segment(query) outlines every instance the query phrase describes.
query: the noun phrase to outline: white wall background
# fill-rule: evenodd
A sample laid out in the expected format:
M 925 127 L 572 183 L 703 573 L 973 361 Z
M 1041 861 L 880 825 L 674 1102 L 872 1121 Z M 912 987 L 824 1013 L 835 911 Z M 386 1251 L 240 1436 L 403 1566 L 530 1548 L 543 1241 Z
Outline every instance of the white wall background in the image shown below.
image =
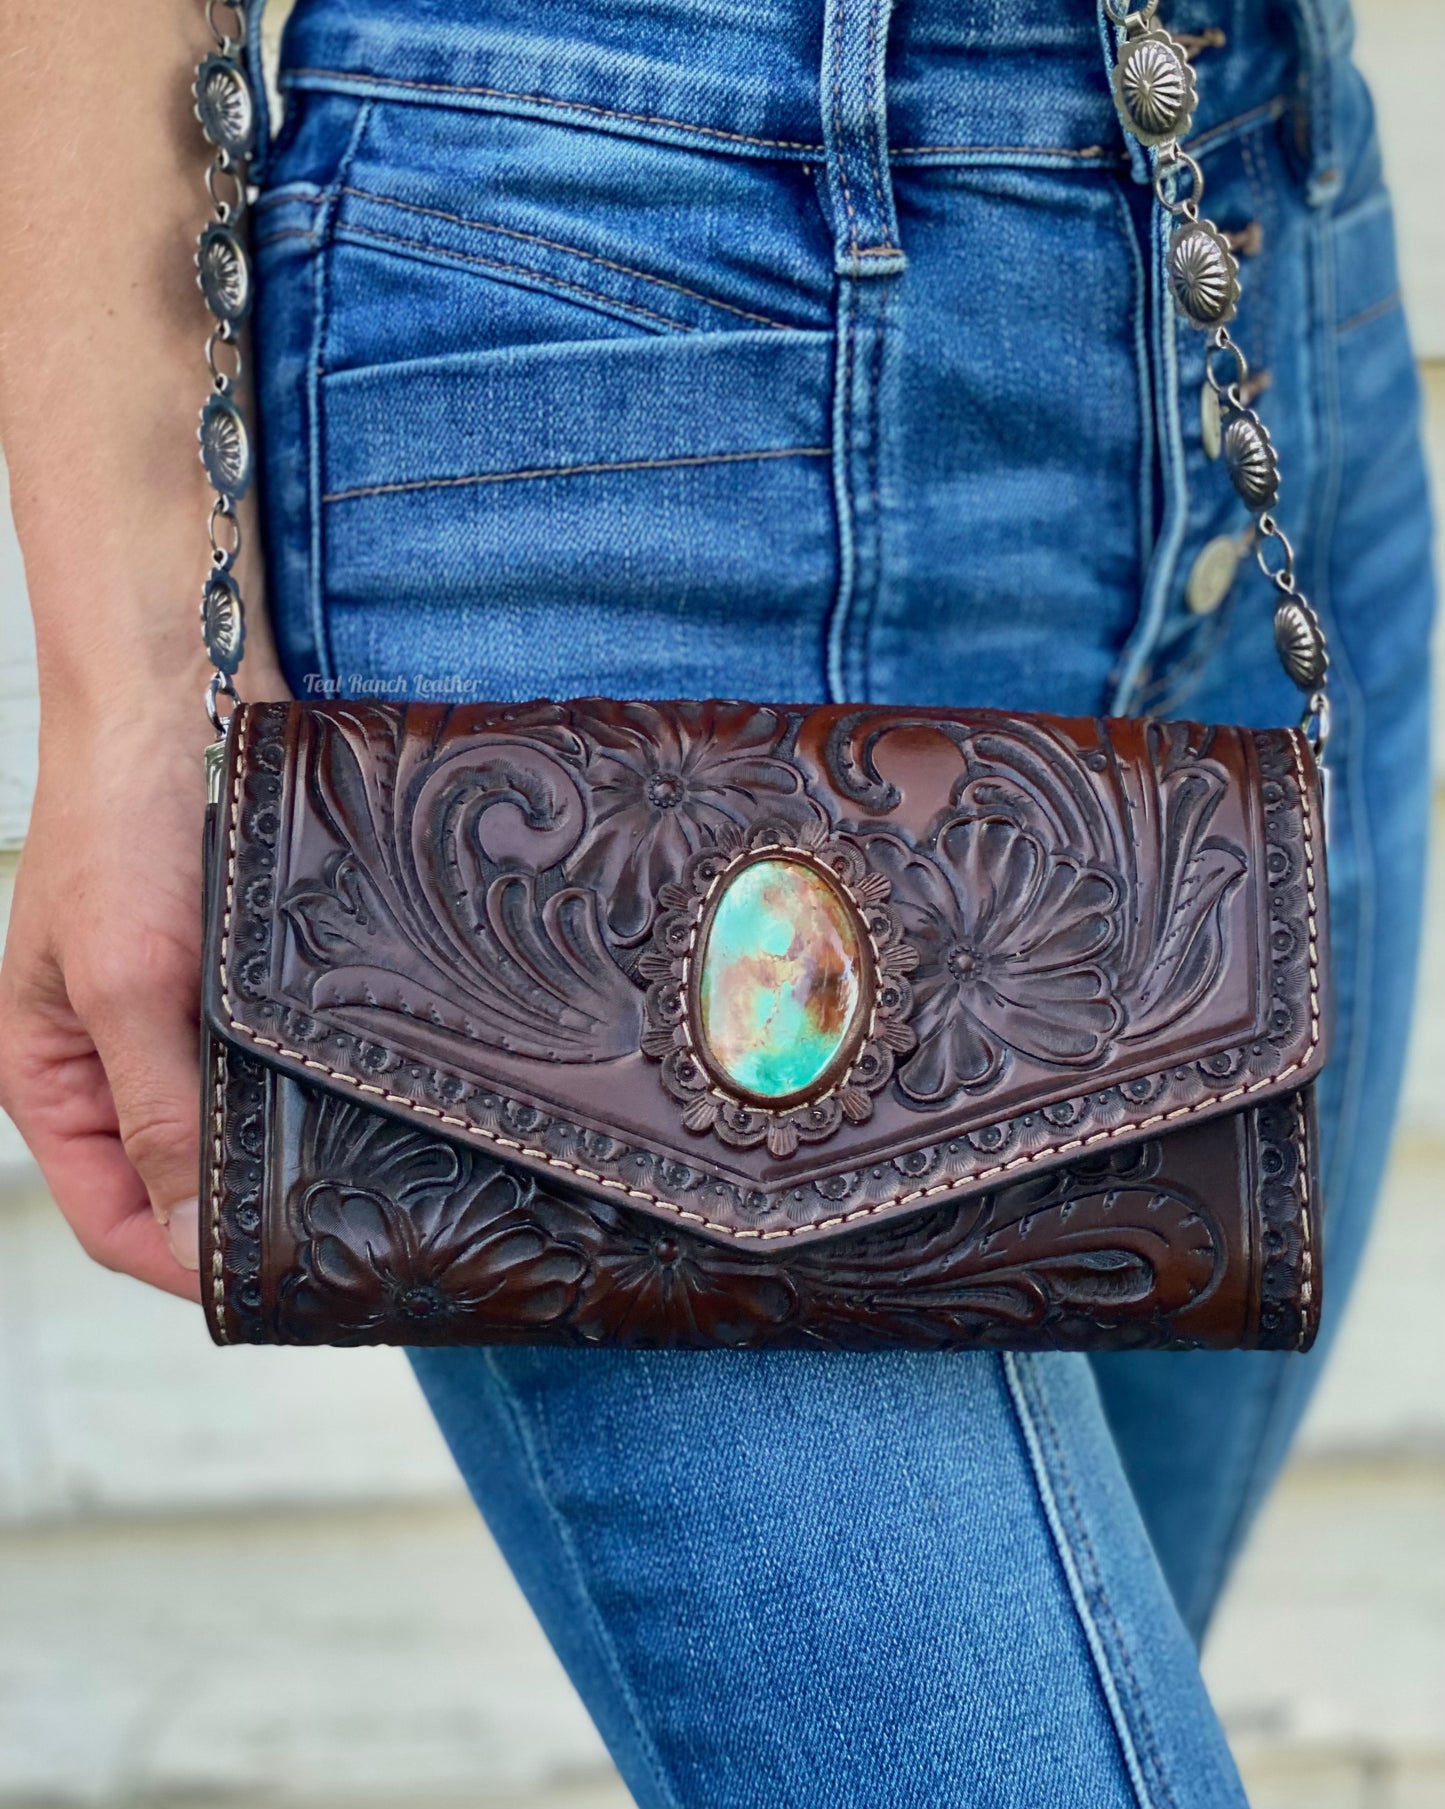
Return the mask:
M 87 1266 L 44 1197 L 12 1128 L 0 1121 L 0 1809 L 185 1809 L 234 1801 L 255 1809 L 421 1809 L 462 1802 L 548 1809 L 619 1809 L 625 1802 L 589 1724 L 469 1507 L 399 1356 L 388 1352 L 213 1352 L 189 1309 Z M 1297 1458 L 1265 1520 L 1209 1654 L 1210 1678 L 1260 1809 L 1445 1809 L 1445 1176 L 1445 890 L 1437 873 L 1420 1019 L 1397 1161 L 1358 1300 Z M 1375 85 L 1400 217 L 1405 288 L 1430 400 L 1437 500 L 1445 467 L 1445 253 L 1440 96 L 1445 87 L 1445 7 L 1440 0 L 1364 0 L 1360 56 Z M 37 704 L 19 561 L 0 496 L 0 926 L 32 790 Z M 248 1605 L 247 1634 L 215 1642 L 212 1631 L 232 1601 Z M 1436 769 L 1445 781 L 1445 718 Z

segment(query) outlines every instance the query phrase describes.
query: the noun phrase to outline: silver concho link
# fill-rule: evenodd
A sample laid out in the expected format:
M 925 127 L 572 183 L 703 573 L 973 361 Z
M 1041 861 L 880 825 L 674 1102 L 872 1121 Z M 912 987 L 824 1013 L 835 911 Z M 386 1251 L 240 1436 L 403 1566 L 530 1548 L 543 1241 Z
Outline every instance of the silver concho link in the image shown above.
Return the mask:
M 1207 328 L 1226 324 L 1236 316 L 1240 292 L 1237 261 L 1222 234 L 1206 219 L 1190 220 L 1173 233 L 1167 259 L 1170 290 L 1179 309 L 1194 325 Z
M 199 65 L 195 82 L 196 112 L 208 142 L 220 152 L 234 159 L 245 158 L 253 146 L 256 123 L 256 110 L 249 83 L 242 67 L 234 57 L 219 52 L 208 55 Z
M 1182 148 L 1197 109 L 1197 88 L 1187 46 L 1157 22 L 1158 0 L 1133 8 L 1124 0 L 1103 0 L 1105 13 L 1118 29 L 1119 41 L 1113 80 L 1115 101 L 1124 129 L 1153 153 L 1153 187 L 1160 208 L 1176 221 L 1166 256 L 1166 280 L 1177 309 L 1188 322 L 1206 332 L 1204 433 L 1210 458 L 1220 454 L 1233 488 L 1256 519 L 1258 564 L 1278 593 L 1274 624 L 1275 644 L 1286 672 L 1307 698 L 1303 722 L 1317 753 L 1322 755 L 1330 721 L 1324 686 L 1329 662 L 1322 621 L 1299 589 L 1293 547 L 1273 516 L 1280 494 L 1280 473 L 1273 441 L 1259 414 L 1247 402 L 1249 369 L 1245 355 L 1228 330 L 1240 303 L 1239 264 L 1220 227 L 1203 214 L 1204 175 L 1198 162 Z M 1232 361 L 1232 376 L 1222 374 Z
M 250 433 L 238 398 L 242 361 L 239 335 L 253 301 L 251 264 L 242 229 L 248 198 L 246 164 L 259 128 L 255 99 L 241 59 L 249 32 L 245 0 L 206 0 L 205 15 L 216 47 L 199 62 L 194 85 L 195 113 L 213 153 L 205 179 L 215 216 L 200 234 L 196 255 L 198 285 L 216 324 L 208 338 L 206 353 L 212 390 L 201 410 L 198 431 L 200 457 L 215 494 L 209 520 L 210 569 L 202 590 L 200 613 L 202 634 L 214 672 L 207 689 L 206 707 L 213 726 L 221 736 L 230 717 L 221 700 L 233 707 L 239 700 L 233 681 L 243 655 L 245 640 L 244 600 L 234 570 L 243 543 L 237 506 L 249 488 L 253 465 Z
M 1184 46 L 1158 25 L 1149 22 L 1124 42 L 1113 78 L 1116 101 L 1129 130 L 1147 147 L 1186 137 L 1193 118 L 1197 98 L 1195 76 Z
M 219 322 L 238 326 L 249 313 L 252 290 L 249 259 L 239 232 L 218 221 L 207 226 L 201 236 L 197 253 L 198 280 L 207 306 Z
M 1278 500 L 1279 488 L 1278 463 L 1272 441 L 1259 416 L 1251 407 L 1233 413 L 1225 427 L 1222 440 L 1222 452 L 1226 470 L 1232 484 L 1246 506 L 1255 511 L 1274 508 Z

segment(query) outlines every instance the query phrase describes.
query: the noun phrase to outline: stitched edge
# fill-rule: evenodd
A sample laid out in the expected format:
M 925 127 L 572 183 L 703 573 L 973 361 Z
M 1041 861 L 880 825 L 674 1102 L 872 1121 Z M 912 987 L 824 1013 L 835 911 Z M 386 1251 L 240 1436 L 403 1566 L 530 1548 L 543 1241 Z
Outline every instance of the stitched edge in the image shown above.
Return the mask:
M 1184 148 L 1193 154 L 1210 151 L 1235 134 L 1255 125 L 1269 123 L 1282 117 L 1289 109 L 1289 102 L 1286 96 L 1278 95 L 1269 100 L 1208 128 L 1186 143 Z
M 304 473 L 307 514 L 307 574 L 306 611 L 313 655 L 323 678 L 335 677 L 331 623 L 324 599 L 325 517 L 321 492 L 326 468 L 326 424 L 321 402 L 321 388 L 329 355 L 332 322 L 331 301 L 335 259 L 335 230 L 340 198 L 328 189 L 316 220 L 318 242 L 312 257 L 311 278 L 313 317 L 303 389 L 307 460 Z M 357 107 L 351 134 L 332 180 L 344 184 L 370 128 L 375 104 L 367 97 Z
M 332 503 L 370 496 L 440 488 L 451 488 L 496 483 L 664 468 L 686 467 L 798 457 L 831 457 L 831 449 L 826 447 L 802 447 L 753 450 L 706 455 L 692 455 L 516 470 L 507 472 L 472 474 L 445 478 L 402 480 L 392 483 L 361 487 L 323 495 L 322 503 Z
M 283 87 L 301 86 L 307 78 L 322 78 L 354 86 L 372 82 L 380 88 L 426 93 L 470 95 L 551 107 L 597 117 L 651 125 L 728 142 L 802 152 L 822 159 L 826 147 L 817 143 L 739 133 L 670 117 L 615 109 L 539 93 L 508 90 L 491 86 L 436 83 L 401 78 L 372 71 L 306 67 L 288 71 Z M 1040 145 L 942 145 L 890 147 L 889 157 L 952 153 L 1043 154 L 1080 158 L 1116 155 L 1105 146 L 1067 147 Z M 1211 148 L 1220 138 L 1255 122 L 1280 118 L 1289 105 L 1285 96 L 1279 96 L 1209 129 L 1185 147 L 1193 151 Z
M 865 59 L 865 105 L 868 115 L 866 156 L 869 165 L 877 212 L 876 228 L 881 235 L 880 245 L 869 249 L 871 255 L 897 252 L 898 248 L 894 243 L 888 203 L 884 193 L 884 173 L 888 159 L 886 123 L 878 121 L 874 111 L 877 96 L 880 0 L 872 0 L 868 17 Z
M 1403 306 L 1403 293 L 1397 288 L 1388 295 L 1348 317 L 1335 327 L 1336 335 L 1343 335 L 1386 316 Z
M 341 190 L 342 194 L 380 205 L 525 242 L 561 252 L 690 298 L 706 305 L 780 331 L 789 331 L 786 323 L 715 298 L 687 286 L 571 245 L 536 234 L 405 201 L 348 185 Z M 449 248 L 438 247 L 438 251 L 449 252 Z
M 1321 1036 L 1317 874 L 1312 799 L 1300 753 L 1300 732 L 1291 731 L 1291 753 L 1300 799 L 1306 862 L 1310 1037 L 1304 1053 L 1279 1073 L 1186 1106 L 1044 1148 L 970 1175 L 912 1190 L 810 1224 L 765 1231 L 739 1229 L 515 1139 L 359 1079 L 258 1033 L 237 1020 L 230 999 L 227 954 L 234 903 L 237 848 L 237 819 L 250 712 L 243 712 L 228 809 L 226 900 L 220 940 L 219 973 L 222 1014 L 230 1032 L 363 1095 L 369 1095 L 544 1166 L 566 1172 L 578 1180 L 645 1203 L 688 1222 L 739 1241 L 771 1242 L 818 1234 L 966 1188 L 972 1190 L 998 1177 L 1083 1150 L 1141 1135 L 1156 1126 L 1175 1122 L 1281 1085 L 1309 1063 Z
M 348 222 L 337 225 L 335 237 L 353 243 L 375 243 L 399 246 L 426 253 L 435 258 L 466 263 L 527 278 L 540 286 L 563 291 L 606 306 L 609 311 L 625 312 L 659 324 L 674 332 L 690 332 L 695 330 L 687 324 L 637 303 L 614 297 L 529 266 L 438 245 L 433 242 L 390 233 L 380 229 Z
M 842 119 L 842 90 L 844 59 L 844 0 L 838 0 L 834 21 L 834 46 L 832 90 L 832 124 L 836 147 L 830 163 L 836 165 L 848 224 L 849 248 L 855 257 L 858 253 L 858 228 L 848 180 L 847 161 Z
M 314 242 L 319 236 L 313 228 L 295 227 L 282 229 L 270 234 L 258 236 L 253 240 L 254 249 L 259 250 L 264 247 L 286 239 L 301 238 Z
M 938 154 L 1052 156 L 1079 159 L 1108 159 L 1114 162 L 1126 162 L 1126 154 L 1101 145 L 1082 147 L 1067 147 L 1050 145 L 996 144 L 934 144 L 892 147 L 888 156 L 895 158 Z
M 1103 1575 L 1048 1398 L 1047 1376 L 1035 1353 L 1002 1352 L 1001 1366 L 1059 1562 L 1121 1751 L 1124 1767 L 1140 1809 L 1157 1809 L 1161 1800 L 1178 1809 L 1126 1640 Z M 1145 1772 L 1146 1764 L 1163 1791 L 1160 1799 Z
M 818 144 L 738 133 L 661 116 L 619 110 L 543 94 L 512 91 L 489 86 L 435 83 L 403 79 L 364 70 L 353 71 L 321 68 L 299 68 L 289 71 L 285 87 L 295 87 L 308 78 L 320 77 L 353 85 L 372 83 L 383 89 L 395 89 L 429 93 L 474 95 L 559 108 L 593 116 L 654 125 L 730 142 L 744 143 L 821 155 L 823 147 Z
M 482 1346 L 480 1357 L 493 1378 L 504 1412 L 558 1543 L 568 1563 L 597 1647 L 602 1653 L 632 1721 L 634 1735 L 665 1801 L 662 1809 L 685 1809 L 637 1696 L 636 1689 L 604 1613 L 600 1608 L 571 1523 L 557 1500 L 551 1480 L 558 1466 L 546 1412 L 541 1409 L 529 1412 L 518 1387 L 500 1365 L 498 1346 Z
M 212 1312 L 217 1342 L 223 1344 L 230 1342 L 226 1319 L 224 1272 L 224 1255 L 221 1231 L 222 1177 L 224 1136 L 225 1050 L 218 1040 L 212 1065 L 211 1162 L 210 1210 L 211 1272 L 210 1276 Z
M 1301 1234 L 1300 1330 L 1296 1349 L 1305 1350 L 1310 1331 L 1310 1315 L 1313 1302 L 1314 1260 L 1311 1220 L 1312 1204 L 1310 1192 L 1308 1130 L 1306 1108 L 1302 1097 L 1296 1096 L 1295 1104 L 1299 1196 L 1300 1200 Z

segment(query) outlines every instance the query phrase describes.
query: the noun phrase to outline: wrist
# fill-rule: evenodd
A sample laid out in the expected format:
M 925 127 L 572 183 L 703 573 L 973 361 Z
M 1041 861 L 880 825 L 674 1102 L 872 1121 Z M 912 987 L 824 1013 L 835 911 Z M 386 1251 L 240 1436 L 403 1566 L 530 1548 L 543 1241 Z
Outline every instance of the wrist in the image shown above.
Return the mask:
M 204 697 L 213 672 L 202 639 L 199 602 L 206 571 L 204 529 L 197 545 L 194 516 L 185 516 L 178 534 L 172 514 L 146 549 L 132 544 L 98 555 L 89 547 L 79 560 L 67 549 L 27 541 L 25 551 L 35 629 L 42 721 L 66 725 L 78 719 L 110 722 L 120 715 L 142 715 L 151 721 L 191 717 L 205 723 Z M 246 602 L 246 652 L 235 686 L 244 698 L 260 700 L 287 697 L 265 613 L 257 561 L 243 554 L 236 575 Z

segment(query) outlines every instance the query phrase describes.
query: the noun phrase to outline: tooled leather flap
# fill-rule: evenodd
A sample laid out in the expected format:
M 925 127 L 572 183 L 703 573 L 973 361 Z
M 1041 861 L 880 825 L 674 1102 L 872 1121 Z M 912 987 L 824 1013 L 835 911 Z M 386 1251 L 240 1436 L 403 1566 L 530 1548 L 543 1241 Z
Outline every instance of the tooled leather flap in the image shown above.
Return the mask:
M 1298 733 L 960 711 L 592 701 L 520 706 L 264 705 L 242 710 L 231 735 L 214 852 L 206 1010 L 215 1030 L 273 1064 L 530 1168 L 733 1241 L 833 1233 L 1299 1087 L 1322 1063 L 1326 941 L 1322 839 L 1310 751 Z

